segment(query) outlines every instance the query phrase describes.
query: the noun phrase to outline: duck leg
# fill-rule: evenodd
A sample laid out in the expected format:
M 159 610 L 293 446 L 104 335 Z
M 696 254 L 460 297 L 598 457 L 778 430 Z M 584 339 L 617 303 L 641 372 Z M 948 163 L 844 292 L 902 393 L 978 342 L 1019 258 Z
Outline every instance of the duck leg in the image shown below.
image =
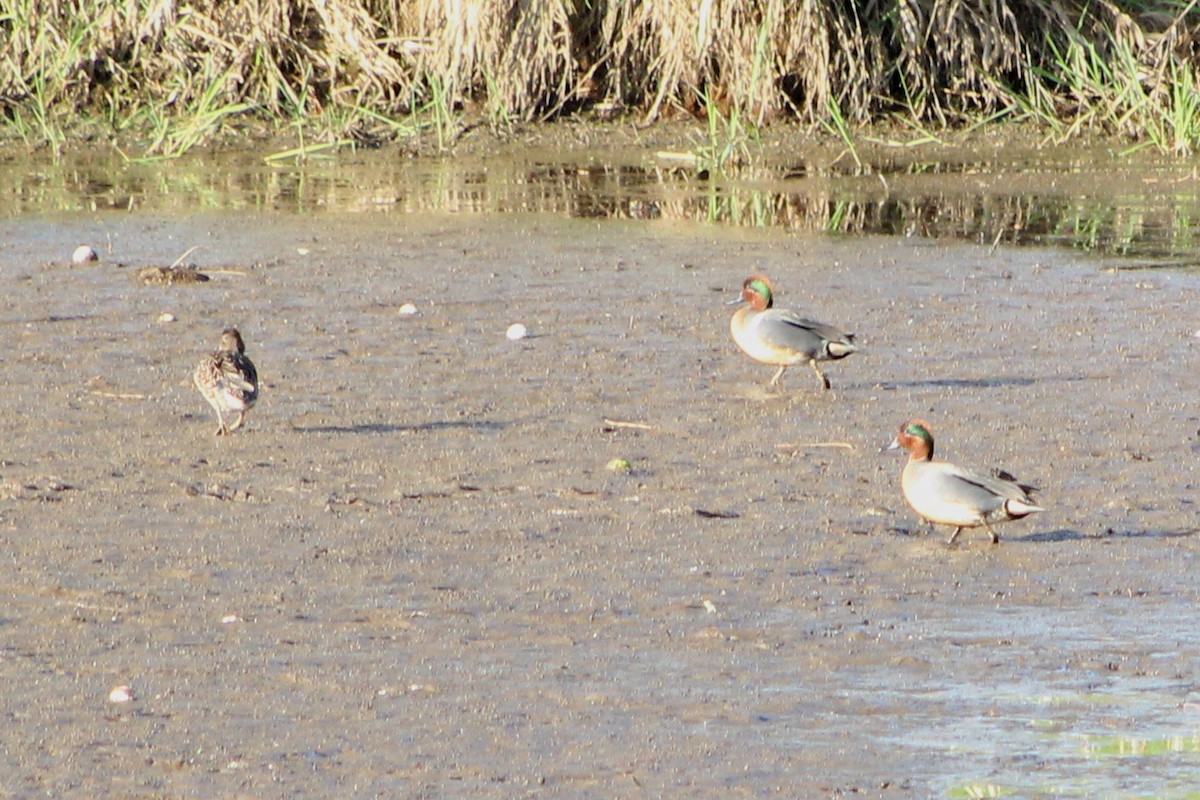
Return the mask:
M 780 366 L 778 370 L 768 384 L 768 387 L 773 386 L 780 385 L 779 382 L 783 374 L 787 367 L 785 366 Z
M 218 427 L 214 435 L 220 436 L 226 434 L 228 431 L 219 408 L 217 408 L 216 411 L 218 418 Z
M 810 359 L 809 365 L 815 373 L 818 378 L 821 382 L 825 390 L 830 390 L 831 385 L 829 380 L 819 367 L 815 359 Z
M 947 545 L 953 545 L 956 539 L 963 529 L 961 526 L 955 528 L 954 532 L 951 535 L 947 541 Z
M 1000 540 L 999 536 L 987 521 L 985 520 L 984 524 L 988 531 L 991 537 L 991 544 L 998 544 Z
M 227 431 L 232 431 L 238 429 L 242 425 L 245 411 L 239 411 L 236 419 L 233 424 L 228 427 Z

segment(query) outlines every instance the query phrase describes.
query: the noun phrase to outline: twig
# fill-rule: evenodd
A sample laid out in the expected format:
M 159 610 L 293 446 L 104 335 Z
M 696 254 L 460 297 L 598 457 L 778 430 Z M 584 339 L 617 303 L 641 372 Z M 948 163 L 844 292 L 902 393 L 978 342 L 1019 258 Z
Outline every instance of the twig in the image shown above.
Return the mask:
M 775 445 L 779 449 L 801 449 L 824 448 L 837 448 L 850 450 L 854 450 L 853 445 L 847 442 L 816 442 L 806 443 L 802 442 L 800 443 L 779 443 Z
M 604 424 L 614 427 L 621 428 L 628 428 L 646 430 L 653 430 L 653 426 L 644 423 L 613 420 L 606 418 L 603 419 Z
M 143 400 L 148 399 L 148 395 L 129 393 L 121 393 L 98 390 L 89 390 L 89 393 L 98 396 L 109 398 L 127 400 Z
M 201 247 L 200 245 L 194 245 L 182 254 L 170 265 L 169 269 L 173 269 L 178 265 L 193 252 Z
M 127 393 L 116 391 L 108 381 L 99 376 L 96 376 L 86 381 L 86 389 L 88 393 L 103 397 L 126 400 L 144 400 L 149 398 L 149 395 L 134 393 Z M 107 388 L 92 388 L 102 386 Z

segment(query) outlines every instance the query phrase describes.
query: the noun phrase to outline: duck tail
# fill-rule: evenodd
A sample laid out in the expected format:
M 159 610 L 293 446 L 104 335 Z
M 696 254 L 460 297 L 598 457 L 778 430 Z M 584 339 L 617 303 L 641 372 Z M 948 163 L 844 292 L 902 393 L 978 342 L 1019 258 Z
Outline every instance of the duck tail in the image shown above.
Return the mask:
M 827 348 L 829 356 L 833 359 L 840 359 L 859 351 L 859 347 L 854 341 L 853 334 L 846 336 L 844 341 L 830 341 Z
M 1025 500 L 1015 499 L 1008 499 L 1005 503 L 1005 510 L 1011 519 L 1019 519 L 1026 516 L 1046 510 L 1045 509 Z

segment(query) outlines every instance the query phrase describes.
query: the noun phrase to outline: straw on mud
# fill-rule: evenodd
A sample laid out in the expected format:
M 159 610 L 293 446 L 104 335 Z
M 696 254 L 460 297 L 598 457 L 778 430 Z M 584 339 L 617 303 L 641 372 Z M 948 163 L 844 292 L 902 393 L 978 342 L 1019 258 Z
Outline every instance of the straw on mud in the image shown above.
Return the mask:
M 647 430 L 653 430 L 653 426 L 644 423 L 614 420 L 607 418 L 603 418 L 603 424 L 616 428 L 625 428 Z
M 776 444 L 777 449 L 786 450 L 813 449 L 841 449 L 854 450 L 853 445 L 847 442 L 835 441 L 830 442 L 823 442 L 779 443 Z

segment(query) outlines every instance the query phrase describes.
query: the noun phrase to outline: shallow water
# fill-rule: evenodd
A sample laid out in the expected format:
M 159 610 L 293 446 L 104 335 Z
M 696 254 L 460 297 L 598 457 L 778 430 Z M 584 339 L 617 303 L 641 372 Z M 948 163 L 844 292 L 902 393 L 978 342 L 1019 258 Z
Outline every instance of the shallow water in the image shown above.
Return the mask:
M 536 181 L 526 164 L 401 163 L 363 158 L 304 174 L 254 169 L 204 172 L 201 180 L 135 166 L 107 177 L 44 173 L 45 197 L 10 191 L 0 253 L 9 390 L 1 397 L 0 511 L 9 557 L 0 564 L 4 592 L 6 791 L 13 796 L 542 796 L 1191 797 L 1199 780 L 1194 559 L 1197 417 L 1194 394 L 1199 276 L 1190 269 L 1124 269 L 1195 258 L 1180 236 L 1141 226 L 1147 250 L 1019 247 L 985 229 L 832 237 L 792 218 L 758 228 L 661 211 L 703 202 L 692 183 L 632 181 L 582 167 Z M 999 547 L 968 531 L 954 549 L 915 519 L 898 494 L 899 458 L 876 454 L 902 420 L 919 414 L 935 425 L 939 456 L 977 467 L 1000 465 L 1041 487 L 1045 513 L 1002 528 Z M 827 368 L 835 389 L 821 394 L 807 371 L 789 370 L 782 396 L 762 390 L 772 370 L 750 363 L 728 342 L 726 301 L 751 270 L 772 275 L 783 303 L 859 332 L 866 351 Z M 220 440 L 188 373 L 227 323 L 240 326 L 265 387 L 243 430 Z M 140 265 L 169 265 L 182 255 L 213 277 L 207 284 L 145 286 L 133 278 Z M 71 267 L 68 254 L 83 241 L 100 250 L 101 262 Z M 831 193 L 854 192 L 855 178 L 827 177 Z M 1046 174 L 1048 196 L 1080 175 Z M 133 687 L 131 704 L 107 702 L 117 684 Z M 534 334 L 516 343 L 503 335 L 518 320 Z M 616 457 L 632 462 L 628 476 L 605 468 Z M 988 195 L 951 208 L 1003 203 Z M 969 171 L 943 170 L 944 187 Z
M 665 126 L 638 133 L 624 126 L 585 128 L 554 126 L 498 145 L 492 140 L 443 158 L 411 158 L 390 150 L 344 153 L 335 159 L 315 156 L 303 163 L 270 158 L 271 152 L 215 152 L 168 162 L 139 163 L 107 151 L 72 153 L 61 164 L 32 160 L 15 152 L 0 155 L 0 214 L 128 210 L 185 212 L 231 209 L 308 213 L 313 211 L 470 214 L 549 213 L 577 218 L 685 221 L 817 233 L 960 239 L 986 245 L 1050 245 L 1121 256 L 1123 268 L 1192 267 L 1200 244 L 1200 175 L 1192 162 L 1123 150 L 1111 144 L 1069 148 L 1047 147 L 1020 129 L 953 144 L 912 147 L 898 137 L 864 140 L 861 155 L 815 146 L 804 137 L 788 132 L 755 152 L 756 164 L 731 176 L 703 171 L 688 159 L 696 136 Z

